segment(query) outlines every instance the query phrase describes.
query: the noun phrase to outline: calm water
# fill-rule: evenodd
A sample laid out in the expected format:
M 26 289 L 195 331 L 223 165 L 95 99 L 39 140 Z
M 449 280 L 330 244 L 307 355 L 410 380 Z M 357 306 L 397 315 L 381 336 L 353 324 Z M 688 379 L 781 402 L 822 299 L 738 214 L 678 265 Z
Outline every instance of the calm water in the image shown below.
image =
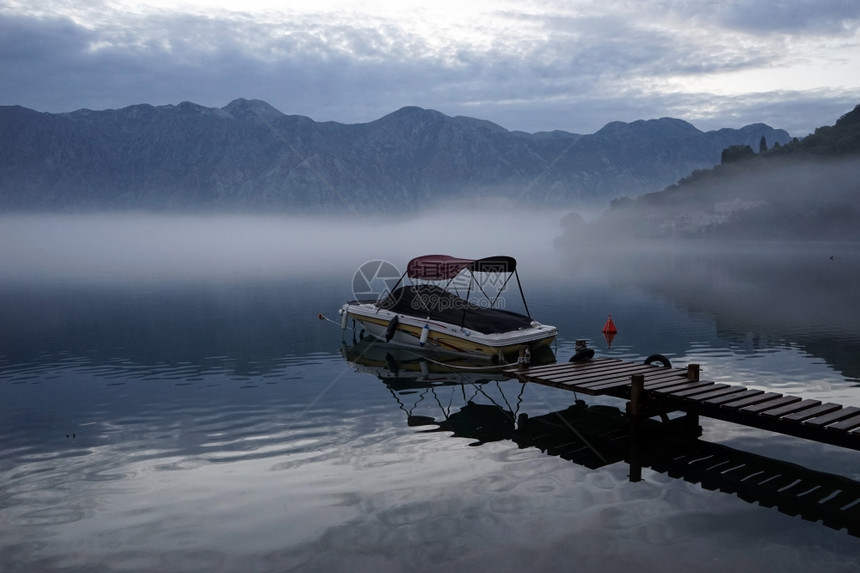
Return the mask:
M 463 425 L 466 412 L 480 404 L 511 419 L 566 410 L 581 395 L 483 376 L 434 373 L 432 385 L 417 381 L 404 362 L 394 373 L 385 361 L 351 364 L 342 353 L 354 351 L 353 334 L 316 317 L 320 311 L 333 317 L 342 301 L 350 297 L 353 271 L 374 254 L 318 244 L 312 258 L 330 262 L 330 271 L 315 270 L 295 253 L 309 250 L 307 242 L 261 254 L 255 239 L 227 253 L 207 250 L 207 270 L 195 269 L 173 251 L 138 266 L 127 262 L 152 252 L 155 239 L 104 245 L 95 237 L 75 237 L 80 249 L 49 242 L 29 257 L 12 255 L 7 229 L 0 280 L 0 571 L 552 571 L 663 570 L 728 571 L 856 571 L 860 565 L 860 538 L 645 468 L 642 482 L 630 483 L 624 461 L 592 469 L 514 442 L 489 421 Z M 741 247 L 706 255 L 667 251 L 633 254 L 621 247 L 604 253 L 555 251 L 548 232 L 534 251 L 498 250 L 540 261 L 521 265 L 532 316 L 560 327 L 559 360 L 570 358 L 576 338 L 587 338 L 599 354 L 639 360 L 658 351 L 677 364 L 702 363 L 703 376 L 860 407 L 860 250 L 850 245 L 825 245 L 746 254 Z M 703 419 L 704 440 L 860 481 L 860 453 Z M 609 348 L 599 332 L 609 312 L 621 332 Z M 624 407 L 610 399 L 585 398 L 585 406 Z M 411 244 L 411 255 L 438 250 Z M 498 254 L 491 246 L 475 254 Z

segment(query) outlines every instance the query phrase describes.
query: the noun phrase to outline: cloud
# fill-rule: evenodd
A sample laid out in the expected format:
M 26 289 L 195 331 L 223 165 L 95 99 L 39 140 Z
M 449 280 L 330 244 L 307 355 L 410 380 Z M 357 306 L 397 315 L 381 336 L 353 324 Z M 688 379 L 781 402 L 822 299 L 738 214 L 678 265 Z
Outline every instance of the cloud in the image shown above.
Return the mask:
M 713 2 L 655 1 L 476 3 L 458 11 L 412 2 L 391 11 L 383 4 L 325 2 L 306 9 L 256 9 L 252 1 L 240 10 L 183 3 L 181 9 L 80 3 L 71 0 L 58 5 L 35 1 L 0 6 L 0 76 L 4 86 L 0 101 L 47 111 L 119 107 L 139 103 L 177 103 L 184 100 L 219 107 L 238 97 L 263 99 L 284 112 L 349 123 L 369 121 L 409 104 L 492 120 L 510 129 L 593 131 L 610 121 L 670 116 L 724 126 L 760 111 L 764 116 L 751 118 L 802 134 L 834 120 L 860 100 L 860 80 L 851 65 L 859 68 L 858 27 L 860 8 L 843 1 L 765 3 L 758 1 Z M 821 71 L 813 84 L 810 67 Z M 788 97 L 803 105 L 792 109 Z
M 860 4 L 852 0 L 782 0 L 778 2 L 763 2 L 759 0 L 742 0 L 730 2 L 714 2 L 709 5 L 706 13 L 713 17 L 724 27 L 740 30 L 768 33 L 809 35 L 848 36 L 856 33 L 860 19 Z M 694 4 L 699 7 L 701 3 L 686 3 L 689 5 Z

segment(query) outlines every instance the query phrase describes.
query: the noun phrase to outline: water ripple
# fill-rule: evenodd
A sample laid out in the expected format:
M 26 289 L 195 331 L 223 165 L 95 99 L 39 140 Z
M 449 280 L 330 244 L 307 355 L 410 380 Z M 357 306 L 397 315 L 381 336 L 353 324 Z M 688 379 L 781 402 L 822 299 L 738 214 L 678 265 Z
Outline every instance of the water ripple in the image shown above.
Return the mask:
M 307 312 L 305 298 L 291 300 L 279 289 L 259 310 L 256 300 L 236 307 L 235 291 L 217 300 L 230 302 L 183 316 L 180 310 L 200 299 L 198 290 L 169 304 L 144 292 L 123 303 L 170 315 L 147 337 L 138 322 L 116 322 L 121 314 L 94 301 L 84 312 L 59 313 L 70 332 L 53 343 L 37 333 L 27 346 L 5 338 L 0 365 L 0 570 L 11 563 L 20 570 L 287 570 L 296 564 L 324 571 L 326 567 L 419 570 L 435 567 L 532 569 L 541 560 L 549 571 L 564 568 L 583 554 L 594 571 L 620 564 L 613 554 L 652 555 L 651 561 L 625 564 L 659 570 L 675 565 L 675 554 L 664 547 L 687 547 L 694 539 L 722 536 L 711 553 L 707 544 L 693 543 L 689 553 L 732 565 L 762 533 L 781 551 L 801 547 L 806 564 L 825 547 L 835 547 L 846 562 L 856 558 L 843 532 L 833 532 L 652 472 L 639 484 L 628 484 L 626 465 L 616 464 L 593 471 L 503 439 L 472 448 L 473 440 L 436 428 L 470 400 L 532 415 L 565 408 L 573 398 L 557 389 L 522 386 L 518 382 L 426 388 L 403 376 L 385 379 L 355 371 L 336 354 L 339 334 L 295 318 Z M 598 355 L 640 361 L 653 352 L 667 355 L 676 366 L 699 362 L 705 378 L 848 402 L 858 395 L 855 351 L 860 344 L 857 333 L 834 340 L 750 332 L 745 323 L 700 311 L 690 313 L 668 300 L 608 289 L 571 305 L 568 294 L 543 308 L 564 322 L 556 353 L 562 362 L 574 354 L 575 333 L 583 326 Z M 610 310 L 620 331 L 610 346 L 598 330 Z M 107 335 L 75 340 L 91 326 L 105 327 Z M 517 547 L 518 561 L 506 561 L 509 547 Z M 743 437 L 771 444 L 749 431 Z M 740 526 L 737 542 L 725 537 Z M 666 557 L 654 558 L 654 543 Z

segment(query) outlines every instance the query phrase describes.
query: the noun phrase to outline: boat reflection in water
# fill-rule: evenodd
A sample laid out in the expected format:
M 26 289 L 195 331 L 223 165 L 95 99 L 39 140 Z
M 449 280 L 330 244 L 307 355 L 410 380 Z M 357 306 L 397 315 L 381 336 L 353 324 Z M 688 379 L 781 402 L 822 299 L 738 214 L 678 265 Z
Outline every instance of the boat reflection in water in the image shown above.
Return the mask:
M 643 467 L 699 485 L 703 488 L 736 495 L 741 499 L 838 530 L 845 529 L 851 536 L 860 537 L 860 482 L 839 475 L 813 470 L 800 465 L 702 440 L 702 427 L 684 417 L 644 420 L 633 432 L 631 421 L 625 412 L 613 406 L 588 404 L 580 399 L 565 409 L 535 416 L 522 411 L 524 384 L 511 379 L 498 368 L 494 370 L 462 359 L 447 361 L 366 338 L 353 346 L 342 346 L 343 355 L 357 370 L 376 376 L 384 382 L 407 417 L 408 426 L 433 426 L 423 431 L 451 433 L 453 437 L 468 438 L 476 445 L 509 439 L 521 448 L 534 448 L 590 469 L 595 469 L 621 462 L 628 464 L 630 481 L 640 481 Z

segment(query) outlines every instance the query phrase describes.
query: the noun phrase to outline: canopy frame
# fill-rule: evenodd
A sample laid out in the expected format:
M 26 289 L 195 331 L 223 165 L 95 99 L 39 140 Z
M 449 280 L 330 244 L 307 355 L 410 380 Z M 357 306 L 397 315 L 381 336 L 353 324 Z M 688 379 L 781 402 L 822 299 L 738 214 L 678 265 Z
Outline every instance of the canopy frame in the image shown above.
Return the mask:
M 470 278 L 465 300 L 469 299 L 473 281 L 490 303 L 490 308 L 494 308 L 501 294 L 507 286 L 511 276 L 515 276 L 523 305 L 527 316 L 531 317 L 517 270 L 517 261 L 511 256 L 495 256 L 478 259 L 466 259 L 445 255 L 435 254 L 416 257 L 409 261 L 407 269 L 389 292 L 394 292 L 407 277 L 411 280 L 441 281 L 447 279 L 444 289 L 447 290 L 456 277 L 460 275 L 463 270 L 469 270 Z M 508 274 L 494 298 L 489 297 L 474 273 L 491 273 Z

